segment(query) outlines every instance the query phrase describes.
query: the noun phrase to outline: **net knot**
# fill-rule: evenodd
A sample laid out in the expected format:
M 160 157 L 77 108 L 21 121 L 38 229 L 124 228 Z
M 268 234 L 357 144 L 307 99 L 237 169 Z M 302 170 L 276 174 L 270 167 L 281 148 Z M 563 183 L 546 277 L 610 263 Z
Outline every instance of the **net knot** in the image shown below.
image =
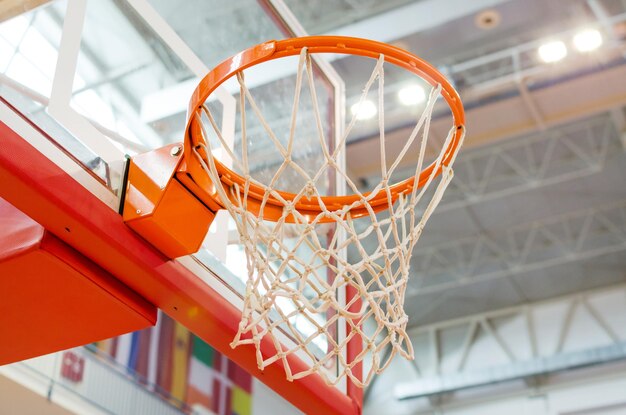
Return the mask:
M 303 195 L 308 199 L 312 199 L 315 195 L 317 191 L 315 185 L 310 181 L 308 182 L 307 182 L 303 190 Z

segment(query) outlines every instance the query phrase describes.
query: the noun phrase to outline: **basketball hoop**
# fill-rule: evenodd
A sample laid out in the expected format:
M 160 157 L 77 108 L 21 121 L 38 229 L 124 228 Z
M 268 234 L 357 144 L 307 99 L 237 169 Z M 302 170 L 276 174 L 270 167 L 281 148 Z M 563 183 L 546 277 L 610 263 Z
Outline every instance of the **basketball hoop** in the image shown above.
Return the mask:
M 267 42 L 242 52 L 219 65 L 200 82 L 190 102 L 184 156 L 188 176 L 202 189 L 209 189 L 209 204 L 227 210 L 235 221 L 247 258 L 248 274 L 242 319 L 232 345 L 255 344 L 259 369 L 281 360 L 288 379 L 293 380 L 317 372 L 331 385 L 345 376 L 360 387 L 367 385 L 375 374 L 385 370 L 395 353 L 412 360 L 413 350 L 406 332 L 407 316 L 403 308 L 412 250 L 453 176 L 452 166 L 465 134 L 463 106 L 457 92 L 436 69 L 416 56 L 393 46 L 368 40 L 343 37 L 315 36 Z M 321 53 L 357 55 L 375 60 L 375 66 L 358 102 L 363 103 L 375 82 L 382 92 L 385 62 L 411 72 L 432 86 L 427 102 L 394 160 L 388 160 L 385 148 L 384 114 L 379 114 L 381 179 L 372 189 L 362 192 L 337 159 L 357 121 L 355 113 L 334 148 L 327 148 L 314 86 L 311 55 Z M 245 82 L 244 71 L 252 66 L 290 56 L 299 56 L 289 138 L 284 142 L 277 137 L 263 117 Z M 313 174 L 304 170 L 291 158 L 297 141 L 294 129 L 301 87 L 308 80 L 323 162 Z M 239 82 L 242 134 L 240 155 L 226 141 L 206 101 L 214 90 L 233 76 Z M 250 107 L 283 161 L 268 183 L 262 183 L 251 175 L 246 136 L 246 104 Z M 435 102 L 441 95 L 451 110 L 453 124 L 433 160 L 426 168 L 426 149 Z M 318 179 L 329 171 L 346 181 L 350 194 L 328 195 L 317 188 Z M 415 143 L 418 147 L 417 162 L 409 177 L 391 184 L 392 175 Z M 287 168 L 297 173 L 304 184 L 298 191 L 289 192 L 276 188 L 280 177 Z M 294 373 L 285 358 L 292 353 L 303 355 L 310 363 L 310 369 Z M 325 244 L 320 243 L 315 228 L 332 223 L 337 229 Z M 329 333 L 333 324 L 347 324 L 349 329 L 344 340 L 336 341 Z M 227 167 L 214 156 L 214 145 L 209 135 L 232 160 L 233 168 Z M 321 335 L 329 346 L 324 356 L 311 352 L 310 347 Z M 266 336 L 274 342 L 276 352 L 271 356 L 261 354 L 260 342 Z M 363 350 L 348 360 L 344 352 L 349 342 L 363 342 Z M 340 361 L 336 377 L 327 376 L 322 369 L 331 358 Z M 305 337 L 294 325 L 299 317 L 315 329 Z M 293 245 L 282 242 L 287 224 L 296 228 Z M 355 376 L 352 369 L 367 359 L 369 366 L 364 377 Z M 287 332 L 296 345 L 288 348 L 278 338 L 279 329 Z M 320 263 L 334 271 L 332 281 L 319 273 Z M 366 238 L 374 238 L 377 248 L 368 252 L 363 243 Z M 299 257 L 297 250 L 305 245 L 313 254 L 308 258 Z M 338 294 L 343 289 L 355 294 L 342 303 Z M 321 322 L 314 317 L 327 312 L 328 320 Z M 345 249 L 353 249 L 355 258 L 346 258 Z M 290 301 L 290 308 L 280 307 L 276 303 Z M 417 206 L 421 200 L 425 205 L 420 216 Z M 383 93 L 379 97 L 379 107 L 383 106 Z M 392 352 L 383 358 L 388 347 Z

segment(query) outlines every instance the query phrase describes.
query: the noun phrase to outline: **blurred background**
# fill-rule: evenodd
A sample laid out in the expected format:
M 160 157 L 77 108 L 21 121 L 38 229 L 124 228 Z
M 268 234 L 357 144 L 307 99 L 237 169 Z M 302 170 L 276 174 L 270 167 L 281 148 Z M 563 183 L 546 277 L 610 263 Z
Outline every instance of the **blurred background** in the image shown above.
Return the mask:
M 466 108 L 468 136 L 455 166 L 455 177 L 414 251 L 405 307 L 417 359 L 409 362 L 397 357 L 387 371 L 376 377 L 365 392 L 364 414 L 626 414 L 626 19 L 625 0 L 363 0 L 283 1 L 308 34 L 338 34 L 371 38 L 397 45 L 429 61 L 448 77 L 460 93 Z M 56 354 L 0 367 L 0 412 L 11 414 L 59 413 L 130 414 L 234 414 L 297 413 L 296 409 L 167 316 L 161 315 L 155 327 Z M 73 79 L 71 106 L 124 153 L 133 154 L 180 140 L 185 126 L 186 102 L 198 78 L 162 40 L 141 14 L 124 0 L 87 0 L 76 75 Z M 71 1 L 0 1 L 0 95 L 57 138 L 116 192 L 115 166 L 77 142 L 75 134 L 51 119 L 56 63 L 62 43 L 61 34 Z M 262 41 L 285 36 L 266 11 L 278 2 L 253 1 L 149 0 L 149 5 L 207 67 Z M 332 60 L 329 64 L 345 85 L 345 100 L 326 103 L 362 120 L 347 143 L 347 168 L 364 189 L 381 178 L 362 156 L 378 146 L 377 100 L 355 107 L 371 67 L 352 57 Z M 429 91 L 400 71 L 385 78 L 385 115 L 388 137 L 401 136 L 411 129 Z M 223 278 L 240 293 L 245 279 L 241 249 L 231 234 Z M 284 106 L 276 102 L 275 89 L 266 89 L 268 118 L 276 123 L 284 122 Z M 444 137 L 450 125 L 445 113 L 434 112 L 432 134 Z

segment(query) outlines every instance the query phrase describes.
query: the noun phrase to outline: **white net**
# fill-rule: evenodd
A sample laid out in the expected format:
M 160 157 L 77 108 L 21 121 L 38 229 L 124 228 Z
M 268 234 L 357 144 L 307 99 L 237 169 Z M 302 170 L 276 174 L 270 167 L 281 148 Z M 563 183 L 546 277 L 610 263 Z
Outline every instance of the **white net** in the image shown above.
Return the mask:
M 197 120 L 207 119 L 221 145 L 245 180 L 244 185 L 216 186 L 219 198 L 234 220 L 246 255 L 248 273 L 242 318 L 232 346 L 254 344 L 259 369 L 281 360 L 290 381 L 318 372 L 328 384 L 335 384 L 345 376 L 360 387 L 367 385 L 375 374 L 384 370 L 396 354 L 413 360 L 413 351 L 406 329 L 408 318 L 404 310 L 404 299 L 409 273 L 411 252 L 453 175 L 452 168 L 441 163 L 458 127 L 451 128 L 435 159 L 435 167 L 423 186 L 414 186 L 398 196 L 390 191 L 390 181 L 400 162 L 411 149 L 418 149 L 417 163 L 412 174 L 416 183 L 425 164 L 431 116 L 442 85 L 431 90 L 425 107 L 395 159 L 387 160 L 383 111 L 379 112 L 381 180 L 370 192 L 362 192 L 337 160 L 358 118 L 355 113 L 334 148 L 329 148 L 318 107 L 310 54 L 304 48 L 299 58 L 290 128 L 286 143 L 274 134 L 245 83 L 243 74 L 239 73 L 241 124 L 241 155 L 237 154 L 226 142 L 209 109 L 205 104 L 195 115 Z M 299 101 L 304 78 L 308 82 L 323 163 L 312 173 L 302 168 L 292 156 L 297 143 L 295 129 Z M 282 161 L 269 182 L 261 184 L 253 178 L 246 135 L 246 106 L 252 109 Z M 343 179 L 356 198 L 354 202 L 336 209 L 329 208 L 315 183 L 330 171 Z M 194 154 L 213 183 L 220 183 L 220 175 L 212 155 L 214 149 L 203 124 L 204 143 L 194 149 Z M 298 174 L 304 184 L 290 201 L 275 186 L 288 169 Z M 364 102 L 373 84 L 378 81 L 379 91 L 383 90 L 385 57 L 381 55 L 361 94 L 359 105 Z M 252 185 L 262 185 L 264 189 L 258 214 L 249 210 L 248 205 Z M 376 213 L 371 201 L 381 191 L 386 192 L 385 214 Z M 294 353 L 308 364 L 307 370 L 294 371 L 286 357 Z M 355 338 L 364 345 L 362 351 L 348 360 L 345 348 Z M 284 207 L 278 220 L 268 221 L 265 212 L 270 205 L 275 206 L 277 202 Z M 299 212 L 296 205 L 304 203 L 317 206 L 319 213 L 313 216 Z M 276 353 L 263 355 L 260 345 L 264 338 L 270 338 Z M 327 238 L 320 238 L 320 227 L 328 226 L 329 220 L 336 223 Z M 366 209 L 365 218 L 354 218 L 351 212 L 356 207 Z M 364 362 L 365 372 L 361 377 L 353 368 Z M 340 325 L 347 327 L 344 337 L 335 336 Z M 345 293 L 349 286 L 356 295 L 346 300 Z M 379 107 L 383 108 L 383 94 L 379 93 Z M 327 369 L 330 365 L 336 369 L 332 376 Z M 426 198 L 422 209 L 417 209 L 418 203 Z M 309 329 L 302 331 L 303 321 Z M 292 341 L 283 341 L 286 334 Z

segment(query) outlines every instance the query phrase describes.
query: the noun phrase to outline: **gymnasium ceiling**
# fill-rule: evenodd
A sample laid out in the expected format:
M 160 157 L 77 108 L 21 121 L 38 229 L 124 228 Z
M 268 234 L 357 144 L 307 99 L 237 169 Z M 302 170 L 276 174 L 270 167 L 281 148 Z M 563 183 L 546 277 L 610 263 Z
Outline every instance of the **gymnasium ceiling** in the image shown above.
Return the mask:
M 451 7 L 450 3 L 426 0 L 393 5 L 402 13 L 416 13 L 411 28 L 393 25 L 394 10 L 376 10 L 378 2 L 337 2 L 340 13 L 300 1 L 287 2 L 305 28 L 312 33 L 347 33 L 364 31 L 374 38 L 397 44 L 433 62 L 453 79 L 468 109 L 468 143 L 456 164 L 455 179 L 415 249 L 407 309 L 411 325 L 421 325 L 481 312 L 539 300 L 626 280 L 626 259 L 623 233 L 626 220 L 626 155 L 624 151 L 624 86 L 624 17 L 609 20 L 626 12 L 625 1 L 566 1 L 522 0 L 500 1 L 462 3 L 465 7 Z M 605 40 L 602 50 L 590 56 L 571 55 L 561 63 L 545 65 L 536 58 L 537 48 L 544 40 L 570 37 L 579 29 L 594 25 L 602 28 Z M 334 65 L 347 82 L 348 100 L 359 93 L 360 85 L 350 85 L 351 74 L 356 70 L 347 58 Z M 501 21 L 491 29 L 481 28 L 477 21 L 485 10 L 494 10 Z M 352 145 L 359 161 L 378 143 L 376 137 L 371 144 L 360 142 Z M 582 232 L 583 225 L 592 222 L 593 231 Z M 400 132 L 405 125 L 400 115 L 396 120 Z M 348 160 L 348 165 L 359 171 L 358 162 Z M 447 127 L 434 123 L 443 135 Z
M 342 0 L 330 1 L 284 0 L 309 34 L 340 34 L 362 36 L 396 44 L 432 62 L 453 81 L 466 105 L 468 134 L 466 144 L 455 165 L 455 178 L 415 249 L 406 304 L 410 327 L 421 326 L 626 281 L 626 81 L 626 0 L 432 0 L 410 1 Z M 83 38 L 86 59 L 99 75 L 75 93 L 109 86 L 123 97 L 125 111 L 141 125 L 138 134 L 151 148 L 179 139 L 185 116 L 185 104 L 165 101 L 157 95 L 196 79 L 123 0 L 112 0 L 119 10 L 102 18 L 97 1 L 89 0 L 87 9 L 89 35 Z M 189 0 L 181 2 L 150 0 L 151 4 L 208 67 L 256 43 L 283 36 L 254 0 Z M 377 173 L 363 163 L 378 145 L 374 125 L 364 125 L 349 146 L 348 167 L 364 185 L 377 181 Z M 331 63 L 345 82 L 347 113 L 364 85 L 352 81 L 366 70 L 349 57 Z M 570 38 L 582 28 L 596 28 L 602 33 L 604 44 L 591 54 L 573 52 Z M 405 135 L 412 112 L 389 98 L 387 123 L 392 137 Z M 538 59 L 537 48 L 546 41 L 560 39 L 569 44 L 570 54 L 560 62 L 548 64 Z M 113 19 L 119 19 L 118 31 L 126 30 L 130 53 L 124 53 L 99 39 L 98 27 L 110 26 Z M 49 22 L 63 23 L 64 1 L 57 1 L 42 10 L 50 19 L 36 23 L 43 32 Z M 154 96 L 172 107 L 146 118 L 146 98 Z M 434 135 L 444 136 L 448 128 L 445 117 L 436 116 L 432 126 Z M 401 76 L 389 78 L 385 88 L 396 92 L 407 80 Z M 480 17 L 490 10 L 492 27 Z M 59 39 L 51 34 L 48 39 L 54 44 Z
M 626 257 L 623 236 L 626 202 L 626 157 L 624 150 L 624 56 L 624 1 L 563 1 L 523 0 L 449 3 L 425 0 L 416 2 L 384 2 L 389 10 L 380 10 L 380 2 L 332 2 L 333 7 L 320 7 L 312 2 L 287 1 L 294 14 L 309 33 L 367 34 L 372 38 L 397 44 L 431 61 L 450 76 L 468 107 L 468 135 L 465 149 L 457 163 L 455 179 L 415 250 L 407 309 L 411 325 L 420 325 L 562 295 L 626 280 Z M 606 39 L 601 51 L 586 57 L 573 53 L 561 63 L 547 65 L 537 60 L 537 47 L 546 40 L 571 37 L 577 30 L 597 24 Z M 348 107 L 363 86 L 349 82 L 360 69 L 349 57 L 333 64 L 346 83 Z M 365 140 L 352 144 L 353 158 L 348 158 L 348 167 L 360 172 L 359 163 L 378 145 L 376 136 L 369 142 Z M 485 10 L 494 10 L 501 21 L 490 29 L 481 28 L 478 21 Z M 394 120 L 400 135 L 404 130 L 405 119 L 400 114 Z M 408 27 L 403 27 L 399 15 L 414 13 Z M 442 120 L 434 129 L 444 135 L 447 126 Z
M 456 177 L 420 241 L 414 255 L 407 310 L 411 325 L 422 325 L 466 315 L 538 300 L 626 280 L 626 256 L 622 230 L 626 200 L 624 140 L 626 91 L 625 41 L 626 37 L 626 0 L 518 0 L 324 1 L 288 0 L 284 1 L 309 34 L 337 34 L 361 36 L 396 44 L 430 61 L 451 79 L 466 105 L 468 134 L 465 147 L 457 163 Z M 162 94 L 183 84 L 196 82 L 190 70 L 162 43 L 139 15 L 123 0 L 113 0 L 117 10 L 101 10 L 100 2 L 88 1 L 86 31 L 83 38 L 84 57 L 100 74 L 75 93 L 112 86 L 125 100 L 123 110 L 139 119 L 141 139 L 153 146 L 179 139 L 185 116 L 185 100 L 174 103 Z M 149 0 L 151 4 L 208 67 L 245 48 L 267 39 L 285 37 L 254 0 L 223 1 L 190 0 L 183 2 Z M 349 144 L 348 167 L 365 186 L 377 180 L 377 173 L 363 163 L 377 146 L 376 122 L 363 125 Z M 364 85 L 353 81 L 369 71 L 350 57 L 331 62 L 346 85 L 346 113 Z M 414 115 L 390 96 L 386 102 L 389 137 L 405 134 Z M 597 28 L 602 34 L 605 43 L 594 53 L 576 53 L 571 46 L 571 37 L 582 28 Z M 569 46 L 570 54 L 560 62 L 548 64 L 538 59 L 537 48 L 546 40 L 563 39 Z M 115 18 L 119 32 L 124 33 L 129 53 L 101 40 Z M 41 12 L 59 25 L 63 20 L 64 1 L 53 2 Z M 167 112 L 146 117 L 146 102 L 151 96 L 162 106 L 171 105 Z M 396 92 L 407 80 L 402 74 L 387 77 L 385 89 Z M 445 136 L 448 120 L 436 114 L 432 127 L 434 135 Z M 35 19 L 43 32 L 49 27 Z M 285 117 L 280 106 L 274 116 Z M 492 14 L 486 23 L 484 12 Z

